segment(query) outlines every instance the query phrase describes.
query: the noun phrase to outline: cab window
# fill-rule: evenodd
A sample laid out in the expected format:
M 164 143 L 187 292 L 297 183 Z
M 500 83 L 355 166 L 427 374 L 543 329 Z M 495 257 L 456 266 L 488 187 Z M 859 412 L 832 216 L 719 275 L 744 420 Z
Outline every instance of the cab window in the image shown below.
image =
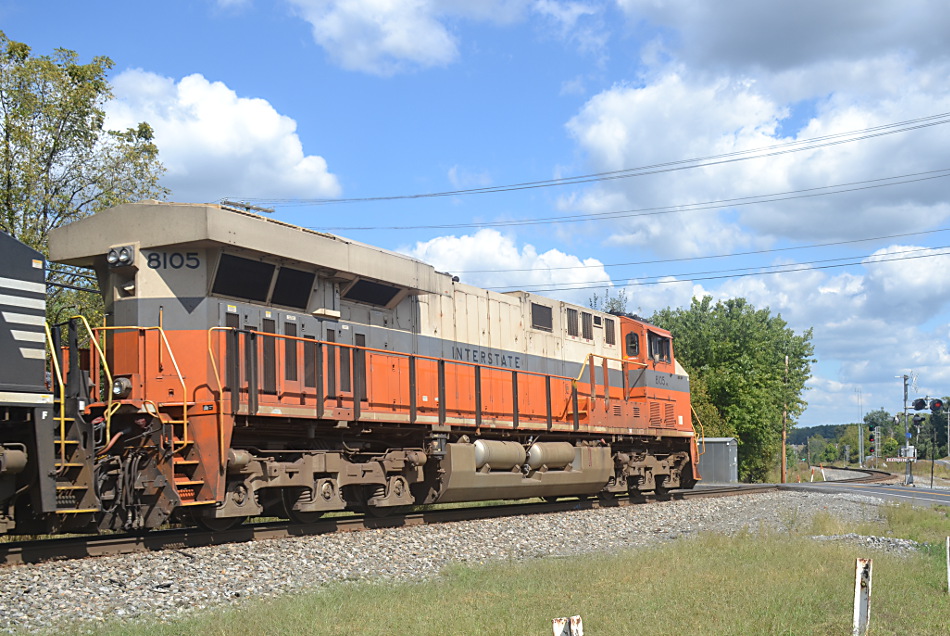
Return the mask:
M 669 362 L 671 358 L 670 338 L 651 332 L 648 333 L 649 356 L 652 360 L 657 361 Z
M 626 350 L 626 355 L 629 357 L 639 357 L 639 334 L 631 332 L 626 335 L 626 342 L 625 346 Z

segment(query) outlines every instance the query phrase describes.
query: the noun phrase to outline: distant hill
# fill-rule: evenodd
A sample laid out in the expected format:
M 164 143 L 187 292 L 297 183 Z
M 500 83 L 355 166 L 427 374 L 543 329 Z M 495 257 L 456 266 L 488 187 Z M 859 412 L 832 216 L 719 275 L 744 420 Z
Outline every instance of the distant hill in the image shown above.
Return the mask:
M 816 435 L 819 435 L 827 440 L 837 439 L 850 424 L 841 424 L 837 425 L 823 425 L 804 428 L 795 428 L 788 432 L 788 443 L 798 445 L 807 443 L 807 439 Z

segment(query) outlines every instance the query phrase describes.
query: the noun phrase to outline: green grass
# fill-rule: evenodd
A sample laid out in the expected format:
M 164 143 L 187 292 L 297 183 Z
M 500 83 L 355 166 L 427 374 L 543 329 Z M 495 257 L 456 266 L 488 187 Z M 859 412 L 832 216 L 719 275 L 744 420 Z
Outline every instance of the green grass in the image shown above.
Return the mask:
M 931 510 L 902 506 L 883 506 L 884 523 L 849 526 L 826 514 L 793 524 L 791 533 L 754 532 L 731 537 L 709 534 L 656 547 L 606 556 L 495 563 L 485 566 L 453 566 L 436 581 L 412 584 L 336 583 L 309 593 L 206 611 L 175 622 L 114 622 L 96 628 L 95 634 L 164 636 L 192 634 L 207 636 L 242 634 L 409 634 L 418 635 L 471 634 L 550 635 L 553 617 L 581 614 L 586 633 L 599 636 L 629 634 L 791 634 L 850 634 L 855 558 L 873 557 L 874 569 L 870 633 L 877 636 L 892 634 L 945 635 L 950 621 L 950 597 L 947 593 L 943 543 L 950 529 L 950 507 Z M 809 535 L 846 533 L 898 536 L 935 544 L 930 548 L 902 557 L 843 543 L 814 541 Z M 76 624 L 56 633 L 76 633 Z

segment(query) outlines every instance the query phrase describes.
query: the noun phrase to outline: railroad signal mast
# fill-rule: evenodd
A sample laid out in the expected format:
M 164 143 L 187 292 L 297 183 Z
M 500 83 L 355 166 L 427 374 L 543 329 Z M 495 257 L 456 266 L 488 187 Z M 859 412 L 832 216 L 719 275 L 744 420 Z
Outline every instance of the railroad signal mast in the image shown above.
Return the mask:
M 910 445 L 911 433 L 907 421 L 906 403 L 907 385 L 907 377 L 905 374 L 904 379 L 905 403 L 905 443 L 902 451 L 902 455 L 907 464 L 905 482 L 906 486 L 914 484 L 911 464 L 916 458 L 916 450 L 915 446 Z M 939 398 L 930 398 L 928 396 L 924 398 L 917 398 L 912 402 L 911 407 L 916 411 L 920 411 L 928 408 L 932 411 L 931 420 L 933 424 L 933 419 L 938 411 L 943 408 L 943 401 Z M 915 414 L 912 420 L 918 431 L 918 436 L 920 427 L 925 420 L 924 416 Z M 948 415 L 948 438 L 950 438 L 950 415 Z

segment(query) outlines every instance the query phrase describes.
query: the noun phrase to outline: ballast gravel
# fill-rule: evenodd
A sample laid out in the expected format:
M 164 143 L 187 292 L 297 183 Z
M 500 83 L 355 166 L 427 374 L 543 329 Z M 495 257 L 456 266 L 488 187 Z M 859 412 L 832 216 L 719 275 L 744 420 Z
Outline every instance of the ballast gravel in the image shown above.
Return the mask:
M 153 616 L 164 619 L 213 606 L 266 597 L 342 581 L 423 581 L 437 576 L 450 563 L 483 563 L 498 560 L 520 560 L 617 551 L 649 546 L 702 532 L 733 533 L 767 528 L 780 532 L 803 527 L 816 513 L 825 512 L 845 521 L 871 521 L 879 519 L 879 501 L 856 495 L 781 491 L 738 497 L 698 499 L 631 506 L 364 531 L 10 567 L 0 569 L 0 633 L 29 633 L 68 623 L 72 633 L 86 620 L 91 627 L 107 619 Z M 865 545 L 893 550 L 914 549 L 900 540 L 877 538 Z M 861 542 L 858 536 L 831 538 Z

